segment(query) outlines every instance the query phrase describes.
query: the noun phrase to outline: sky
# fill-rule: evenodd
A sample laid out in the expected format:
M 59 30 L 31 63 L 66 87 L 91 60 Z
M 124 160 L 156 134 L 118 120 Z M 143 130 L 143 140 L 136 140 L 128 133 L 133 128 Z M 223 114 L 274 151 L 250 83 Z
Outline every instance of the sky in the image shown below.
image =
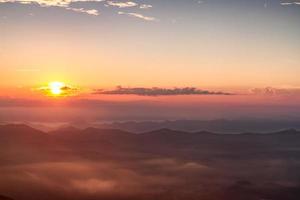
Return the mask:
M 298 119 L 300 115 L 300 81 L 298 77 L 300 73 L 300 0 L 278 0 L 134 0 L 130 1 L 88 0 L 0 0 L 0 121 L 19 121 L 26 120 L 59 121 L 87 119 L 92 120 L 135 120 L 241 118 L 277 118 Z M 64 82 L 61 95 L 51 95 L 50 82 Z

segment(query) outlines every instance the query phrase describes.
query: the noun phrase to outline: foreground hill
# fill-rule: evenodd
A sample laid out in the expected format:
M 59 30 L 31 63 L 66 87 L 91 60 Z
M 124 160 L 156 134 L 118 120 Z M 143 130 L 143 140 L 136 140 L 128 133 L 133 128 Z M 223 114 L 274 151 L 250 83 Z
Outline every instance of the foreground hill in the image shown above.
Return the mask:
M 0 193 L 18 200 L 62 200 L 131 199 L 148 200 L 152 199 L 165 200 L 174 199 L 191 200 L 195 199 L 212 200 L 257 200 L 261 199 L 278 200 L 300 200 L 300 132 L 292 129 L 283 131 L 263 134 L 252 133 L 236 134 L 216 134 L 208 132 L 195 132 L 191 133 L 166 129 L 161 129 L 140 134 L 137 134 L 115 129 L 103 129 L 89 128 L 82 130 L 70 127 L 47 133 L 39 131 L 24 125 L 6 125 L 0 127 Z
M 4 196 L 0 195 L 0 200 L 12 200 L 14 199 Z

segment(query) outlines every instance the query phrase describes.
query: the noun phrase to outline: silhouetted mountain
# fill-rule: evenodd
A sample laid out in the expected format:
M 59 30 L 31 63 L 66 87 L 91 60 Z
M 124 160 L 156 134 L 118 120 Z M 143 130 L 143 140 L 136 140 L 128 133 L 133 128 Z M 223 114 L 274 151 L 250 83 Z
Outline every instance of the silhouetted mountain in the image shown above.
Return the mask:
M 2 162 L 6 161 L 7 163 L 14 162 L 18 163 L 27 162 L 33 162 L 50 159 L 52 157 L 56 157 L 57 151 L 60 151 L 65 148 L 61 141 L 55 138 L 44 132 L 35 129 L 29 126 L 20 124 L 14 124 L 10 125 L 6 125 L 0 126 L 0 155 L 3 159 Z
M 24 144 L 31 145 L 38 144 L 41 142 L 47 141 L 49 138 L 47 134 L 43 132 L 30 127 L 26 125 L 18 124 L 13 124 L 9 125 L 4 125 L 0 126 L 0 136 L 1 138 L 0 143 L 3 147 L 3 145 L 8 145 L 12 143 L 17 146 Z
M 230 147 L 231 150 L 242 149 L 248 150 L 254 148 L 257 150 L 269 148 L 274 149 L 281 147 L 285 148 L 300 145 L 300 132 L 296 130 L 292 129 L 276 132 L 260 134 L 255 133 L 233 134 L 216 134 L 204 131 L 192 133 L 190 132 L 177 131 L 165 128 L 140 134 L 136 134 L 116 129 L 107 129 L 89 128 L 82 130 L 77 129 L 72 127 L 68 127 L 48 133 L 41 132 L 25 125 L 5 125 L 0 127 L 1 142 L 4 145 L 14 145 L 18 144 L 20 148 L 24 145 L 31 145 L 31 147 L 45 148 L 60 145 L 77 145 L 77 148 L 87 148 L 100 146 L 102 147 L 115 149 L 120 147 L 125 148 L 136 148 L 140 147 L 144 149 L 147 148 L 151 149 L 151 146 L 159 146 L 164 148 L 168 147 L 176 149 L 180 147 L 185 148 L 208 148 L 216 150 L 219 150 Z
M 211 132 L 226 133 L 258 132 L 261 133 L 265 132 L 269 132 L 282 130 L 290 128 L 300 129 L 300 121 L 269 120 L 268 119 L 264 120 L 205 120 L 186 120 L 164 121 L 159 121 L 161 122 L 154 121 L 134 122 L 136 121 L 126 122 L 115 122 L 111 124 L 107 124 L 97 125 L 101 128 L 126 130 L 132 132 L 138 133 L 156 130 L 165 128 L 174 130 L 194 132 L 203 130 Z
M 30 127 L 30 126 L 25 125 L 21 124 L 9 124 L 7 125 L 1 125 L 0 128 L 0 133 L 2 136 L 11 137 L 31 137 L 40 136 L 43 132 Z

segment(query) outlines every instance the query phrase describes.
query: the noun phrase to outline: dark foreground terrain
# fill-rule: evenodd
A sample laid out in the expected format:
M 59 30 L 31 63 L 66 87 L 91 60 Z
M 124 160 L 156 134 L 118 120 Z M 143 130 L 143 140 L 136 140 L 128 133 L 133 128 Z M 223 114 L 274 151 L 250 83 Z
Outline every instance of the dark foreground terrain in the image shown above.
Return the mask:
M 206 132 L 190 133 L 169 130 L 165 129 L 139 134 L 135 134 L 117 130 L 103 130 L 92 128 L 81 130 L 67 128 L 48 133 L 41 132 L 24 125 L 2 125 L 0 129 L 0 200 L 135 200 L 261 200 L 300 200 L 300 132 L 292 130 L 266 134 L 247 133 L 243 134 L 215 134 Z

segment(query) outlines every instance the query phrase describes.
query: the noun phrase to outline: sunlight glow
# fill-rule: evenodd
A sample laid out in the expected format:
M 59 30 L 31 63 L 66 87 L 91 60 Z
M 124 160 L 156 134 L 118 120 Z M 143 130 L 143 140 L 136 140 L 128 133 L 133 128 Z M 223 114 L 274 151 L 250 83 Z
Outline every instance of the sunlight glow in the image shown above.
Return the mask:
M 65 88 L 65 84 L 62 82 L 52 82 L 50 83 L 49 84 L 49 88 L 52 95 L 56 95 L 57 96 L 61 95 L 63 91 L 62 90 L 64 86 Z

